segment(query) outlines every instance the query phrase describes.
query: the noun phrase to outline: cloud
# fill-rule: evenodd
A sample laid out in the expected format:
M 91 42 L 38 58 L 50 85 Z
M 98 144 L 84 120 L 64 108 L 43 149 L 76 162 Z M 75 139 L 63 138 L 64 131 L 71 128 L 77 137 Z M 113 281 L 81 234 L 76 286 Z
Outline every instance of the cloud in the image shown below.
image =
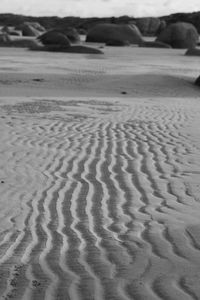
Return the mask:
M 200 10 L 200 0 L 191 0 L 186 2 L 182 0 L 126 0 L 122 1 L 116 0 L 48 0 L 44 1 L 38 0 L 1 0 L 0 11 L 1 13 L 5 12 L 9 12 L 21 14 L 32 15 L 51 15 L 66 16 L 73 15 L 85 17 L 92 16 L 114 16 L 127 15 L 136 17 L 147 16 L 155 16 L 164 15 L 176 12 L 196 11 Z

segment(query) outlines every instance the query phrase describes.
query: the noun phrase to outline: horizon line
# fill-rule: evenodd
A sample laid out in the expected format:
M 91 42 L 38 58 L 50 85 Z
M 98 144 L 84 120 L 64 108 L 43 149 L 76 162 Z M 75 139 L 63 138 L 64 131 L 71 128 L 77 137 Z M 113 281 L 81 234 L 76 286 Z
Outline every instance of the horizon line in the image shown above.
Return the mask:
M 21 14 L 10 12 L 0 12 L 0 15 L 11 15 L 27 17 L 40 18 L 51 18 L 55 17 L 58 18 L 79 18 L 83 19 L 96 18 L 102 19 L 103 18 L 115 18 L 126 17 L 135 19 L 142 18 L 160 18 L 172 15 L 181 14 L 191 14 L 200 13 L 200 10 L 197 11 L 185 12 L 179 11 L 181 12 L 179 12 L 163 15 L 158 16 L 154 16 L 150 15 L 151 16 L 136 17 L 124 14 L 122 15 L 117 16 L 113 15 L 109 16 L 93 16 L 83 17 L 75 15 L 68 15 L 64 16 L 54 15 L 31 15 Z

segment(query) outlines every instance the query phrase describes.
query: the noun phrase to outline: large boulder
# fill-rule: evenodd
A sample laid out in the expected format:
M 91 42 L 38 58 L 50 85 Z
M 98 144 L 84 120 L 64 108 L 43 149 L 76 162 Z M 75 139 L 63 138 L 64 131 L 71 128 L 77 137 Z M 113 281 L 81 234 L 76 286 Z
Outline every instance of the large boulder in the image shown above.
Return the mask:
M 89 31 L 86 38 L 86 42 L 90 42 L 107 43 L 112 40 L 120 42 L 128 42 L 131 44 L 138 44 L 143 40 L 140 32 L 138 28 L 134 25 L 109 24 L 105 23 L 106 24 L 99 24 L 94 27 L 90 30 Z
M 140 18 L 136 19 L 136 25 L 139 29 L 141 31 L 142 35 L 151 36 L 155 36 L 156 34 L 159 29 L 160 25 L 161 22 L 159 18 L 149 17 L 143 17 L 145 18 Z
M 36 37 L 40 35 L 41 33 L 36 29 L 30 25 L 27 25 L 25 24 L 22 29 L 22 35 L 28 37 Z
M 184 48 L 182 49 L 188 48 L 195 47 L 199 39 L 199 37 L 198 33 L 196 29 L 192 24 L 184 22 L 176 22 L 178 23 L 171 24 L 166 27 L 157 37 L 157 41 L 162 42 L 168 44 L 173 48 Z
M 66 35 L 63 34 L 59 32 L 55 31 L 49 31 L 39 36 L 38 39 L 42 44 L 48 46 L 48 45 L 61 46 L 70 47 L 70 42 Z
M 79 43 L 81 41 L 80 36 L 78 32 L 74 27 L 66 26 L 59 26 L 61 27 L 57 27 L 51 30 L 52 31 L 59 32 L 66 36 L 72 44 L 73 43 Z

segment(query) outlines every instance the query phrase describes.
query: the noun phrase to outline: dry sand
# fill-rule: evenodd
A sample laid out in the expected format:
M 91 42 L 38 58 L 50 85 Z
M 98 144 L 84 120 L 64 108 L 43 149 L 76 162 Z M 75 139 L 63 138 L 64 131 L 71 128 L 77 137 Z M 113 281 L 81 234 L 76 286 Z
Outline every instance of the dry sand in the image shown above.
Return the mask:
M 0 192 L 0 299 L 91 300 L 200 300 L 200 98 L 200 90 L 192 84 L 199 73 L 199 58 L 183 56 L 185 50 L 105 47 L 103 56 L 77 54 L 36 53 L 20 49 L 0 49 Z

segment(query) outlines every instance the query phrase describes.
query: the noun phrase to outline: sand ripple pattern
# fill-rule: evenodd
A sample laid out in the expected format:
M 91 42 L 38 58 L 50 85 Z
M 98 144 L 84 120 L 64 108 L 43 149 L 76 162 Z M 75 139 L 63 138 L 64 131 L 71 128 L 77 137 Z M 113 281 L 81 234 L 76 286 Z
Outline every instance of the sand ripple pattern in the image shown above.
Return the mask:
M 1 299 L 90 300 L 145 300 L 195 300 L 200 299 L 200 200 L 198 186 L 200 167 L 197 162 L 199 149 L 194 139 L 184 128 L 190 127 L 195 118 L 199 118 L 199 111 L 193 110 L 191 106 L 183 103 L 182 99 L 162 104 L 141 99 L 139 103 L 133 100 L 122 105 L 120 99 L 106 100 L 66 100 L 59 101 L 40 99 L 31 102 L 1 106 L 0 115 L 1 136 L 0 141 L 0 193 L 0 291 Z

